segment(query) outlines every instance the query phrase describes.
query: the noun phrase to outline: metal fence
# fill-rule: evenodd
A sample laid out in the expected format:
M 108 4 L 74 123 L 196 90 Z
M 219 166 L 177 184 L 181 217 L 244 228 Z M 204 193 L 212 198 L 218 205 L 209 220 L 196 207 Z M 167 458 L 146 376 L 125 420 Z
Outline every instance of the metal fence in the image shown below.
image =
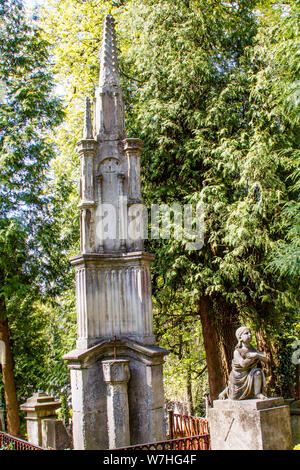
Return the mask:
M 165 441 L 161 441 L 141 444 L 119 448 L 114 450 L 210 450 L 210 438 L 207 419 L 185 415 L 176 414 L 172 411 L 169 411 L 169 439 Z M 43 448 L 32 444 L 28 442 L 10 435 L 4 432 L 0 431 L 0 450 L 47 450 Z
M 148 443 L 130 446 L 114 449 L 115 450 L 130 450 L 128 451 L 137 450 L 210 450 L 210 438 L 209 434 L 201 434 L 203 435 L 192 436 L 176 439 L 171 439 L 171 440 Z
M 196 417 L 185 415 L 177 414 L 172 411 L 169 411 L 169 439 L 176 439 L 186 437 L 203 435 L 204 434 L 209 434 L 208 421 L 206 418 Z
M 115 449 L 116 450 L 210 450 L 210 436 L 209 432 L 208 421 L 206 418 L 196 417 L 185 415 L 177 414 L 172 411 L 169 411 L 168 434 L 168 438 L 166 441 L 162 441 L 133 445 Z
M 15 437 L 0 431 L 0 450 L 47 450 L 43 448 L 32 444 L 24 440 Z

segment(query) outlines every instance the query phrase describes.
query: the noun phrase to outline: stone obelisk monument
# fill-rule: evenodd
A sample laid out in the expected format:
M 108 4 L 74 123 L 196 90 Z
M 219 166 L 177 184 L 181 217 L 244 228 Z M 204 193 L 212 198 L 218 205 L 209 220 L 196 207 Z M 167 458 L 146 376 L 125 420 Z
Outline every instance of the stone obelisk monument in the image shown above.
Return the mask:
M 85 106 L 83 138 L 78 144 L 81 161 L 80 208 L 81 236 L 81 253 L 71 260 L 76 269 L 76 285 L 78 336 L 76 349 L 63 356 L 68 362 L 71 373 L 73 419 L 73 441 L 75 449 L 104 449 L 120 447 L 132 444 L 161 440 L 165 438 L 162 365 L 167 351 L 156 346 L 153 330 L 150 266 L 154 256 L 144 252 L 141 222 L 142 205 L 140 173 L 140 158 L 142 143 L 139 139 L 126 138 L 123 102 L 119 76 L 114 21 L 111 15 L 107 15 L 104 20 L 99 83 L 94 101 L 94 116 L 92 124 L 90 101 L 86 99 Z

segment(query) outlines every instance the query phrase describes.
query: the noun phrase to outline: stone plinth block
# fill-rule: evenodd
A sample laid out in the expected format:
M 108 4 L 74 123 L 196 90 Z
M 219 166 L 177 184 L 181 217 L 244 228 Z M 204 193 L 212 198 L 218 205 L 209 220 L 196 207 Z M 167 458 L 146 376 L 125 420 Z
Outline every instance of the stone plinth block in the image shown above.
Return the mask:
M 290 407 L 291 426 L 292 430 L 292 437 L 293 447 L 298 444 L 300 443 L 300 400 L 290 399 L 286 399 L 284 403 Z
M 123 445 L 164 440 L 165 436 L 163 383 L 162 366 L 167 351 L 157 347 L 153 330 L 151 275 L 151 266 L 154 256 L 144 251 L 144 239 L 148 229 L 147 210 L 142 204 L 140 162 L 142 143 L 139 139 L 126 138 L 124 108 L 118 65 L 114 21 L 111 15 L 106 15 L 104 19 L 100 66 L 99 86 L 95 92 L 93 124 L 89 99 L 85 103 L 83 138 L 78 145 L 81 159 L 80 205 L 80 229 L 81 253 L 70 261 L 76 270 L 76 299 L 78 334 L 75 350 L 63 356 L 70 363 L 73 412 L 73 441 L 75 449 L 99 450 Z
M 37 392 L 31 397 L 23 404 L 21 405 L 20 409 L 26 412 L 26 423 L 27 429 L 28 441 L 39 446 L 42 446 L 42 422 L 45 418 L 50 419 L 56 419 L 56 411 L 61 405 L 60 401 L 55 400 L 55 398 L 50 396 L 43 392 Z
M 118 383 L 127 383 L 130 377 L 129 362 L 128 360 L 105 360 L 107 361 L 102 361 L 104 381 L 107 383 L 117 384 Z
M 163 378 L 162 369 L 165 356 L 168 352 L 162 348 L 135 343 L 125 338 L 116 341 L 116 348 L 118 360 L 114 362 L 114 341 L 104 341 L 86 350 L 79 349 L 72 351 L 63 357 L 68 360 L 71 373 L 73 420 L 73 437 L 74 449 L 83 449 L 90 450 L 107 449 L 111 444 L 108 437 L 111 402 L 115 400 L 115 409 L 122 408 L 121 401 L 125 399 L 125 390 L 127 386 L 129 412 L 130 444 L 134 444 L 165 440 Z M 130 370 L 130 379 L 127 384 L 129 377 L 128 363 Z M 116 402 L 120 398 L 120 403 Z
M 284 405 L 284 400 L 281 398 L 272 398 L 265 400 L 218 400 L 214 401 L 213 406 L 209 411 L 209 424 L 212 450 L 290 450 L 292 446 L 291 427 L 289 407 Z
M 104 380 L 107 385 L 107 421 L 108 425 L 109 447 L 111 449 L 130 445 L 129 410 L 127 384 L 130 378 L 129 361 L 127 360 L 107 360 L 102 362 L 103 374 Z

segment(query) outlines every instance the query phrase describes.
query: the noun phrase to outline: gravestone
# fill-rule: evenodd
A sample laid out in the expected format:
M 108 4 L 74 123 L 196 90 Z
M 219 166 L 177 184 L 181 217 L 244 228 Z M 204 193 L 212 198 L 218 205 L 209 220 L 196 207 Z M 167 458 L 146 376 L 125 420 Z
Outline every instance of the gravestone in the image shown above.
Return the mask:
M 61 405 L 60 401 L 54 399 L 54 397 L 50 396 L 40 390 L 39 392 L 35 393 L 24 403 L 20 407 L 21 411 L 26 411 L 26 418 L 25 416 L 28 440 L 29 442 L 38 446 L 43 446 L 43 434 L 42 436 L 43 421 L 46 419 L 56 420 L 57 416 L 56 411 Z
M 209 409 L 209 425 L 212 450 L 290 450 L 292 447 L 290 416 L 289 407 L 285 405 L 283 398 L 269 398 L 271 399 L 261 400 L 252 399 L 246 400 L 215 400 L 213 403 L 213 408 Z
M 60 450 L 72 449 L 72 444 L 71 439 L 62 420 L 54 419 L 43 419 L 42 424 L 42 447 L 47 449 Z
M 208 417 L 212 450 L 290 450 L 292 446 L 292 438 L 290 414 L 289 408 L 284 402 L 283 398 L 268 398 L 265 394 L 265 377 L 260 365 L 269 361 L 266 355 L 254 348 L 251 343 L 252 337 L 251 330 L 247 327 L 241 327 L 236 330 L 237 344 L 234 351 L 231 370 L 228 385 L 225 389 L 213 403 L 213 408 L 208 410 Z
M 101 50 L 99 85 L 94 101 L 94 117 L 92 122 L 90 100 L 86 99 L 85 106 L 83 138 L 78 145 L 81 162 L 80 201 L 81 253 L 71 260 L 76 272 L 76 286 L 78 337 L 75 349 L 64 356 L 69 365 L 71 376 L 73 419 L 73 443 L 75 449 L 105 449 L 119 444 L 126 445 L 161 440 L 165 439 L 163 378 L 162 367 L 167 350 L 157 347 L 153 333 L 151 281 L 150 267 L 154 257 L 144 251 L 143 230 L 142 204 L 140 170 L 140 158 L 142 143 L 139 139 L 126 137 L 124 121 L 124 109 L 118 67 L 114 20 L 110 14 L 104 18 L 103 38 Z M 111 370 L 115 369 L 113 361 L 127 361 L 129 373 L 121 385 L 109 380 L 106 374 L 109 360 Z M 119 411 L 114 409 L 114 401 L 120 403 Z M 119 428 L 123 437 L 114 435 Z M 114 399 L 109 394 L 114 392 Z

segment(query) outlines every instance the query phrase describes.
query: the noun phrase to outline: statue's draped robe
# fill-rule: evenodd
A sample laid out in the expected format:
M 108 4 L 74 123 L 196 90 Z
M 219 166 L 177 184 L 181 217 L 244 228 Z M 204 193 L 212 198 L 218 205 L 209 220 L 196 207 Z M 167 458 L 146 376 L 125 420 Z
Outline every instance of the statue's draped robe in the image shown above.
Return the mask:
M 256 372 L 259 371 L 262 376 L 262 393 L 264 393 L 265 383 L 265 377 L 263 371 L 257 367 L 259 361 L 256 359 L 247 358 L 247 353 L 244 359 L 237 348 L 234 353 L 232 364 L 232 370 L 229 377 L 228 394 L 229 398 L 233 400 L 240 400 L 253 398 L 254 392 L 254 377 Z M 255 351 L 254 347 L 251 352 Z

